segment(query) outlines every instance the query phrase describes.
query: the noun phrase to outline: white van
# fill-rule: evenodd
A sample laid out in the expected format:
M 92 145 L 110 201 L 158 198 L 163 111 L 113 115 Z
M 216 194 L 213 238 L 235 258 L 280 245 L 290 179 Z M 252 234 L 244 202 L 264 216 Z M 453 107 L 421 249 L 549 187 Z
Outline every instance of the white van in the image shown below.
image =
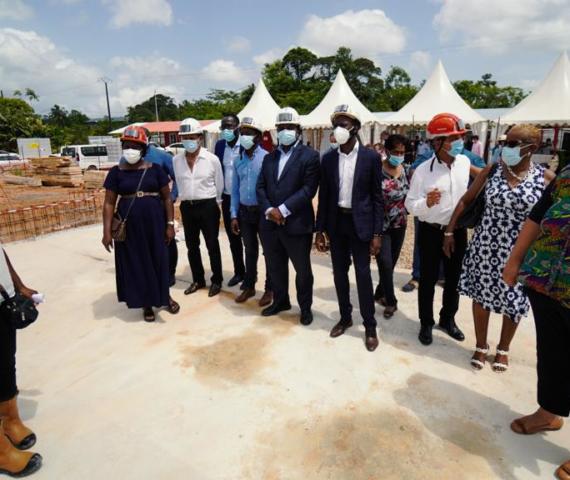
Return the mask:
M 89 144 L 85 145 L 69 145 L 60 148 L 60 155 L 74 158 L 78 163 L 82 170 L 94 170 L 109 169 L 114 166 L 117 162 L 109 161 L 107 149 L 106 145 L 102 144 Z

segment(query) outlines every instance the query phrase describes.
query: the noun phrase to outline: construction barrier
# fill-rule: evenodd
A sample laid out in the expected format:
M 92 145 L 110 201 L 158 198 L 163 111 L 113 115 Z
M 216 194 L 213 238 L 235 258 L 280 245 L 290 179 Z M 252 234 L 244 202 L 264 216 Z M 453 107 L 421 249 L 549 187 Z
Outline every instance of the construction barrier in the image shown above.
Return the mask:
M 3 243 L 37 237 L 45 234 L 102 222 L 102 208 L 103 198 L 101 194 L 89 194 L 82 192 L 74 192 L 68 201 L 64 201 L 42 205 L 37 205 L 16 209 L 11 209 L 0 211 L 0 239 Z

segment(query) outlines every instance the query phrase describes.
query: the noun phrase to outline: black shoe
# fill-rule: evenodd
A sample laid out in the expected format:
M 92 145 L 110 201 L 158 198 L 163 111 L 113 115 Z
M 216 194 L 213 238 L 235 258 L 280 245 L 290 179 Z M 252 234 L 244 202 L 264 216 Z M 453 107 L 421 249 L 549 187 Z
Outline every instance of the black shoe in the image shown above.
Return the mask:
M 196 292 L 197 290 L 205 288 L 206 285 L 205 282 L 193 282 L 184 292 L 185 296 Z
M 300 321 L 301 325 L 307 326 L 311 324 L 313 320 L 313 315 L 311 310 L 310 309 L 301 312 Z
M 236 274 L 227 282 L 228 287 L 233 287 L 239 283 L 241 283 L 243 280 L 243 275 L 240 275 Z
M 220 293 L 221 289 L 221 285 L 220 284 L 212 283 L 208 294 L 209 297 L 212 297 Z
M 454 320 L 450 322 L 440 322 L 438 325 L 439 328 L 444 331 L 452 338 L 456 340 L 461 342 L 465 340 L 465 337 L 463 333 L 457 326 Z
M 270 306 L 262 310 L 261 313 L 262 316 L 271 316 L 276 315 L 283 311 L 290 310 L 291 306 L 290 302 L 285 304 L 277 305 L 278 304 L 273 304 Z
M 422 325 L 418 336 L 419 341 L 424 345 L 431 345 L 433 341 L 432 331 L 433 327 L 431 326 L 426 326 Z

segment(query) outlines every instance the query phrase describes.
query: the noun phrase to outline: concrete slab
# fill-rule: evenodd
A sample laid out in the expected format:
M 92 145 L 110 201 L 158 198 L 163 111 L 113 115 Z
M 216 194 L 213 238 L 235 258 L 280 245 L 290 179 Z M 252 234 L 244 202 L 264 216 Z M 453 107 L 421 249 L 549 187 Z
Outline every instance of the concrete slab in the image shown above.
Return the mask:
M 37 450 L 44 455 L 45 465 L 35 479 L 188 479 L 199 480 L 238 479 L 516 479 L 550 478 L 556 466 L 569 458 L 569 430 L 527 438 L 514 435 L 508 428 L 512 418 L 535 409 L 535 364 L 534 327 L 531 319 L 524 320 L 512 347 L 511 371 L 497 375 L 488 367 L 476 374 L 468 364 L 474 342 L 469 300 L 463 299 L 458 320 L 468 338 L 462 345 L 436 332 L 434 345 L 428 349 L 417 342 L 416 295 L 399 293 L 400 311 L 389 321 L 381 319 L 381 347 L 371 355 L 363 346 L 361 325 L 334 341 L 327 334 L 339 317 L 328 256 L 314 255 L 315 286 L 314 323 L 308 327 L 299 326 L 297 308 L 277 318 L 262 318 L 254 301 L 239 306 L 232 301 L 237 290 L 225 288 L 222 294 L 210 300 L 205 290 L 188 297 L 182 294 L 190 277 L 183 246 L 174 297 L 181 303 L 181 313 L 174 317 L 162 311 L 156 324 L 143 323 L 140 311 L 130 311 L 116 302 L 113 259 L 101 246 L 99 225 L 6 246 L 11 258 L 25 281 L 48 296 L 38 323 L 19 334 L 18 367 L 22 415 L 39 436 Z M 490 343 L 494 349 L 500 328 L 498 316 L 492 319 Z M 230 258 L 225 235 L 220 235 L 227 280 Z M 400 286 L 408 279 L 407 273 L 399 272 L 395 282 Z

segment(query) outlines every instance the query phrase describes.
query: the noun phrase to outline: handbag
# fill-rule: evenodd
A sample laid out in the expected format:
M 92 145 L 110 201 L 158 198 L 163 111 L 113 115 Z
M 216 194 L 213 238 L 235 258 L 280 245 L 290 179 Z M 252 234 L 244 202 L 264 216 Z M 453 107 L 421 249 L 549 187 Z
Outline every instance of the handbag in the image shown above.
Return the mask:
M 496 172 L 497 164 L 494 164 L 492 168 L 489 171 L 484 184 L 478 193 L 476 198 L 469 206 L 465 208 L 460 218 L 458 219 L 456 228 L 461 229 L 465 228 L 472 229 L 476 227 L 480 222 L 485 209 L 485 190 L 490 178 Z
M 4 302 L 0 305 L 0 309 L 14 329 L 21 329 L 25 328 L 34 322 L 38 317 L 39 313 L 33 301 L 18 292 L 12 297 L 10 297 L 4 287 L 0 283 L 0 293 L 4 299 Z
M 111 223 L 111 236 L 115 242 L 124 242 L 127 236 L 126 223 L 131 210 L 134 203 L 139 194 L 143 179 L 145 175 L 148 168 L 145 168 L 142 174 L 137 187 L 135 194 L 130 203 L 126 214 L 123 219 L 116 208 Z

